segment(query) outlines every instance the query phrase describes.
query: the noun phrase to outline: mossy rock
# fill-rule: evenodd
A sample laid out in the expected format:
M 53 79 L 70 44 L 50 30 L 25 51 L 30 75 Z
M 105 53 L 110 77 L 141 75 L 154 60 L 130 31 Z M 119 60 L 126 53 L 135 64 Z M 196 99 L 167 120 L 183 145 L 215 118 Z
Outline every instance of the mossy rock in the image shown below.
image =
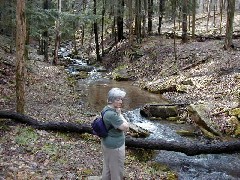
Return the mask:
M 239 137 L 240 135 L 240 123 L 237 117 L 235 116 L 231 116 L 231 117 L 228 121 L 229 126 L 226 128 L 226 134 L 231 135 L 233 135 Z
M 176 121 L 180 120 L 180 117 L 178 116 L 173 116 L 175 117 L 170 117 L 166 118 L 167 120 L 172 121 Z
M 234 133 L 234 134 L 236 137 L 240 137 L 240 125 L 238 125 Z
M 85 79 L 89 76 L 88 72 L 84 71 L 80 71 L 76 76 L 75 74 L 76 78 L 77 79 Z
M 220 136 L 222 135 L 220 130 L 217 124 L 213 121 L 209 115 L 212 111 L 212 107 L 211 104 L 196 104 L 198 105 L 190 104 L 192 105 L 188 106 L 188 111 L 190 115 L 190 117 L 199 127 L 202 130 L 203 134 L 210 138 L 211 138 L 214 136 Z
M 154 103 L 152 104 L 147 104 L 140 109 L 140 114 L 144 117 L 151 118 L 156 118 L 167 119 L 167 118 L 174 119 L 169 117 L 177 117 L 178 113 L 178 111 L 177 106 L 169 106 L 159 105 L 155 105 Z
M 192 137 L 196 135 L 195 132 L 186 130 L 177 130 L 176 133 L 182 136 Z
M 127 70 L 127 66 L 121 66 L 117 68 L 112 72 L 112 78 L 117 81 L 127 81 L 131 78 L 130 77 Z
M 231 110 L 230 109 L 229 114 L 230 116 L 234 116 L 238 117 L 239 120 L 240 118 L 240 108 L 235 108 Z

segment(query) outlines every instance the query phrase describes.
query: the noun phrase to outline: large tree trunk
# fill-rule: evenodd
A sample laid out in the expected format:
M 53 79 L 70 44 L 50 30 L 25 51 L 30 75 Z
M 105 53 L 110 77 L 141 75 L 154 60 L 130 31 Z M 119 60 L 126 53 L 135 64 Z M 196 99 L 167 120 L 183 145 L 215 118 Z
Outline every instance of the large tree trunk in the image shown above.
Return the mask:
M 58 18 L 56 22 L 56 29 L 55 42 L 55 46 L 54 55 L 53 64 L 56 65 L 58 64 L 58 52 L 60 44 L 60 15 L 61 17 L 62 0 L 58 0 Z
M 162 19 L 163 19 L 165 4 L 165 0 L 160 0 L 159 3 L 159 16 L 158 31 L 159 36 L 161 33 Z
M 98 29 L 97 20 L 95 20 L 93 26 L 93 27 L 95 38 L 96 54 L 96 58 L 98 62 L 101 62 L 102 60 L 100 56 L 100 50 L 98 36 Z M 97 9 L 96 11 L 97 5 L 97 1 L 95 0 L 94 1 L 93 14 L 96 15 L 97 15 Z
M 128 0 L 130 1 L 127 1 L 128 13 L 128 24 L 127 22 L 129 29 L 129 44 L 131 47 L 133 40 L 133 24 L 132 26 L 133 22 L 133 11 L 132 13 L 133 9 L 132 4 L 132 0 Z
M 232 47 L 233 47 L 232 37 L 233 35 L 233 24 L 234 18 L 235 4 L 235 0 L 230 0 L 228 1 L 227 10 L 227 19 L 226 30 L 226 34 L 224 48 L 227 50 L 231 48 Z
M 124 23 L 123 18 L 124 1 L 122 0 L 118 2 L 119 4 L 118 3 L 117 14 L 117 19 L 116 17 L 117 21 L 117 30 L 118 42 L 122 40 L 124 38 L 123 33 L 123 27 Z
M 141 12 L 141 1 L 139 0 L 135 0 L 135 33 L 137 38 L 137 42 L 140 43 L 141 43 L 141 30 L 142 32 L 141 27 L 141 19 L 142 21 Z
M 192 6 L 192 39 L 195 39 L 195 32 L 196 18 L 196 3 L 197 5 L 196 0 L 193 0 L 192 3 L 193 3 Z
M 222 142 L 205 144 L 196 142 L 191 142 L 187 141 L 180 144 L 179 142 L 169 141 L 162 139 L 153 140 L 140 138 L 135 138 L 127 136 L 126 141 L 126 146 L 130 148 L 139 148 L 157 150 L 163 150 L 181 152 L 187 155 L 211 154 L 230 153 L 240 152 L 240 141 Z M 8 111 L 0 111 L 0 119 L 11 119 L 16 122 L 26 124 L 38 129 L 67 132 L 86 133 L 92 134 L 92 129 L 90 124 L 81 124 L 66 122 L 57 122 L 53 121 L 47 122 L 42 122 L 25 115 L 19 113 Z
M 17 103 L 16 101 L 17 107 L 16 105 L 17 112 L 24 113 L 25 99 L 25 53 L 26 33 L 26 27 L 25 8 L 25 0 L 19 0 L 18 2 L 17 0 L 16 19 L 17 23 L 16 30 L 16 75 L 16 95 Z
M 148 0 L 148 34 L 151 35 L 152 33 L 152 26 L 153 12 L 153 0 Z
M 188 0 L 183 0 L 182 9 L 182 42 L 185 43 L 188 41 L 187 32 L 187 13 L 188 7 L 187 9 Z
M 48 29 L 46 29 L 43 33 L 43 44 L 44 48 L 43 46 L 44 54 L 44 60 L 45 62 L 49 62 L 48 51 L 49 36 Z M 49 8 L 49 0 L 45 0 L 43 4 L 43 6 L 44 10 L 48 10 Z

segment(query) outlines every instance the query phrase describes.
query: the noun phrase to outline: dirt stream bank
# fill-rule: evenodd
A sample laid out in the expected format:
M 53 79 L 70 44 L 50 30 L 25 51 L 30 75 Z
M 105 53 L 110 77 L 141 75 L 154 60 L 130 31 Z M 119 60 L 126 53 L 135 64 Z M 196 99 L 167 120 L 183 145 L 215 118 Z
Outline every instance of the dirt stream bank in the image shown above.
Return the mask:
M 100 175 L 102 167 L 102 156 L 100 146 L 99 139 L 90 135 L 67 134 L 35 130 L 29 127 L 21 125 L 11 124 L 9 120 L 0 120 L 1 125 L 0 132 L 0 178 L 7 179 L 14 179 L 15 176 L 19 179 L 42 179 L 46 178 L 53 179 L 69 179 L 84 178 L 93 175 Z M 165 93 L 164 96 L 173 102 L 212 102 L 215 106 L 217 111 L 223 108 L 228 108 L 234 105 L 238 101 L 239 81 L 239 63 L 240 51 L 224 51 L 222 48 L 223 42 L 219 41 L 208 41 L 206 42 L 193 42 L 186 44 L 179 44 L 177 48 L 177 53 L 182 62 L 177 64 L 179 68 L 188 66 L 194 61 L 208 57 L 207 61 L 184 71 L 181 73 L 189 77 L 194 77 L 195 86 L 189 89 L 188 94 L 170 93 Z M 86 110 L 79 103 L 81 96 L 74 91 L 74 86 L 65 73 L 63 67 L 56 67 L 42 62 L 42 57 L 36 55 L 34 50 L 30 55 L 30 61 L 27 62 L 28 71 L 27 75 L 26 98 L 26 114 L 43 121 L 60 121 L 89 122 L 93 119 Z M 152 82 L 173 73 L 176 69 L 173 63 L 173 49 L 171 40 L 167 43 L 157 38 L 147 40 L 142 44 L 141 49 L 145 55 L 139 59 L 130 63 L 128 59 L 124 57 L 124 63 L 127 63 L 130 72 L 135 72 L 134 76 L 136 84 L 141 85 L 148 82 Z M 164 166 L 159 167 L 150 161 L 141 161 L 133 154 L 132 150 L 127 150 L 126 169 L 126 179 L 163 179 L 176 177 Z M 14 56 L 8 54 L 1 50 L 1 75 L 0 87 L 1 93 L 0 98 L 0 108 L 6 110 L 15 110 L 14 73 L 14 66 L 3 63 L 4 59 L 14 64 Z M 105 64 L 110 64 L 114 67 L 111 62 L 111 55 L 105 59 Z M 218 123 L 225 123 L 223 119 Z M 136 68 L 139 71 L 131 71 Z M 240 43 L 237 39 L 236 43 Z

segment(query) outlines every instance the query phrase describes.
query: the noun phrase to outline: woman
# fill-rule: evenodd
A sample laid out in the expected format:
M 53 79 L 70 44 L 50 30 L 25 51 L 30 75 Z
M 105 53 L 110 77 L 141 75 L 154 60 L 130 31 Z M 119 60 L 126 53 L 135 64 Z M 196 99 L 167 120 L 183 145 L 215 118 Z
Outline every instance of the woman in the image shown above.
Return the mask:
M 118 88 L 112 88 L 108 93 L 108 100 L 107 98 L 108 105 L 104 107 L 103 112 L 105 112 L 103 116 L 103 119 L 106 126 L 109 130 L 108 135 L 106 138 L 102 138 L 101 145 L 102 143 L 103 159 L 103 166 L 102 179 L 105 180 L 122 180 L 123 178 L 124 167 L 125 155 L 125 136 L 124 132 L 128 131 L 129 129 L 129 125 L 125 118 L 122 116 L 121 111 L 123 100 L 124 96 L 125 98 L 126 93 L 125 91 Z

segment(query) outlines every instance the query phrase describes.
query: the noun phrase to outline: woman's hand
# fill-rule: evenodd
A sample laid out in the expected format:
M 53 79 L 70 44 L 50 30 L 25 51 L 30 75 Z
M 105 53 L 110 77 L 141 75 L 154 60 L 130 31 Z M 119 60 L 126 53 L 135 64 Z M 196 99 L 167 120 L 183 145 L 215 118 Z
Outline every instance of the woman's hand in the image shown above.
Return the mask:
M 119 114 L 121 114 L 121 108 L 116 108 L 116 112 Z

